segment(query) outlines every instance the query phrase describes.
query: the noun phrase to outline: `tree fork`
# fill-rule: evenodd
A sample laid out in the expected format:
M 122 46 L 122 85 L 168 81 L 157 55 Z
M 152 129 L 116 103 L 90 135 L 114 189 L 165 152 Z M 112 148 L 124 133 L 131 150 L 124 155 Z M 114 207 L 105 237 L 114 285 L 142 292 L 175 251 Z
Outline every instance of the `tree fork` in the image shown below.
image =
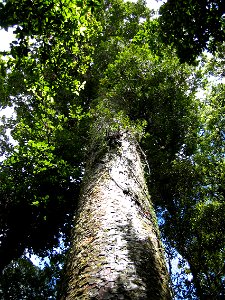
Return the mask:
M 112 144 L 111 140 L 107 151 L 98 161 L 94 160 L 87 167 L 78 209 L 75 219 L 75 224 L 72 235 L 72 242 L 66 265 L 64 285 L 62 291 L 61 300 L 80 299 L 147 299 L 155 300 L 172 299 L 169 283 L 169 278 L 165 262 L 162 246 L 160 241 L 156 217 L 150 199 L 144 177 L 144 171 L 139 152 L 137 150 L 137 144 L 130 133 L 121 132 Z

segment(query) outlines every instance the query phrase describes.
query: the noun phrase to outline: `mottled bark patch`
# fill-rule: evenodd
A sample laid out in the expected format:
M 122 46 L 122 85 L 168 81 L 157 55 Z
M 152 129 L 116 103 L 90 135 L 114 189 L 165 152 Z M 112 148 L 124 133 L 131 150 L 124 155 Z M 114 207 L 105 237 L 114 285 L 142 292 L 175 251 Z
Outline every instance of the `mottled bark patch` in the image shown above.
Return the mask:
M 92 163 L 87 171 L 77 213 L 73 234 L 73 241 L 69 257 L 68 256 L 66 291 L 62 299 L 154 299 L 171 299 L 171 294 L 168 285 L 168 275 L 157 228 L 155 216 L 145 182 L 143 168 L 139 154 L 136 148 L 136 144 L 129 134 L 121 133 L 117 138 L 117 144 L 110 148 L 101 159 L 99 163 Z

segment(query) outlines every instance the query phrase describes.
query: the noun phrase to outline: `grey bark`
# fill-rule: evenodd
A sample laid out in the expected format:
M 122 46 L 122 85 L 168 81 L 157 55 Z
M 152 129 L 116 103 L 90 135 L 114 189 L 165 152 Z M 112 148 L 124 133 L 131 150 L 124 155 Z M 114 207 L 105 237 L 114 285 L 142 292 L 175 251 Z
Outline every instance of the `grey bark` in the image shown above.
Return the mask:
M 154 299 L 162 300 L 172 298 L 169 286 L 169 280 L 155 215 L 145 181 L 143 167 L 136 141 L 127 133 L 117 133 L 117 137 L 111 137 L 106 153 L 97 159 L 93 154 L 90 159 L 87 169 L 74 226 L 71 249 L 68 257 L 66 273 L 66 279 L 61 299 L 67 300 L 76 299 Z

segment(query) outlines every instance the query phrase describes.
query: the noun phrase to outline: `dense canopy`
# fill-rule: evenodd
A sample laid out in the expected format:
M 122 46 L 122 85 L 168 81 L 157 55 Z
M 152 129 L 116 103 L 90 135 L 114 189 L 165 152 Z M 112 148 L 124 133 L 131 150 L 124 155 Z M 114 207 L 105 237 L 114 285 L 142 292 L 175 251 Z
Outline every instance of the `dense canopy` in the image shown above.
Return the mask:
M 13 25 L 17 38 L 11 45 L 10 53 L 1 56 L 0 89 L 0 103 L 2 110 L 10 106 L 14 112 L 11 117 L 3 116 L 1 121 L 0 206 L 0 267 L 4 275 L 0 283 L 0 294 L 7 290 L 7 286 L 16 279 L 15 272 L 21 274 L 21 285 L 27 295 L 40 293 L 40 288 L 33 285 L 37 279 L 29 281 L 26 288 L 24 279 L 31 274 L 33 279 L 40 276 L 40 285 L 45 286 L 43 297 L 55 296 L 50 276 L 58 279 L 63 258 L 55 249 L 60 246 L 65 250 L 70 243 L 70 231 L 87 159 L 91 151 L 96 151 L 96 156 L 102 151 L 107 151 L 109 138 L 121 125 L 133 131 L 138 141 L 146 169 L 146 181 L 159 218 L 161 233 L 169 259 L 180 254 L 186 265 L 178 264 L 185 276 L 182 283 L 176 277 L 174 289 L 177 299 L 206 299 L 218 299 L 224 296 L 225 284 L 224 254 L 225 236 L 223 231 L 225 207 L 224 121 L 224 103 L 225 91 L 223 83 L 215 84 L 207 83 L 210 74 L 215 74 L 224 67 L 220 51 L 224 36 L 224 7 L 222 1 L 205 1 L 204 5 L 198 1 L 168 1 L 161 7 L 159 20 L 151 17 L 151 12 L 142 0 L 133 3 L 120 0 L 106 1 L 76 1 L 62 0 L 12 1 L 8 0 L 0 2 L 0 26 L 5 29 Z M 41 270 L 31 265 L 30 261 L 22 255 L 26 252 L 50 258 L 49 269 Z M 203 57 L 196 67 L 180 62 L 193 60 L 205 48 L 218 51 L 209 62 Z M 205 98 L 197 99 L 196 92 L 199 88 L 208 89 Z M 18 299 L 23 296 L 12 291 L 11 297 Z M 5 293 L 2 299 L 8 299 Z
M 197 55 L 200 55 L 202 51 L 206 49 L 210 52 L 214 52 L 225 40 L 225 24 L 224 22 L 225 8 L 223 0 L 215 0 L 211 1 L 207 0 L 202 1 L 194 0 L 167 0 L 160 8 L 160 15 L 161 33 L 163 40 L 167 43 L 171 43 L 176 47 L 178 54 L 182 61 L 189 61 L 193 62 Z

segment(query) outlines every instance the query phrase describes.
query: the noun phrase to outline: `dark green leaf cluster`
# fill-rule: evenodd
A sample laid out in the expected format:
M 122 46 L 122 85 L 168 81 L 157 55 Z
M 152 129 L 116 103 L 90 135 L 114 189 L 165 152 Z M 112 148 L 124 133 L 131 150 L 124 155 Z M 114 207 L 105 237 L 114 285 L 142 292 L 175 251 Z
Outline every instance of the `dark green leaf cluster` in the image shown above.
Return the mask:
M 25 1 L 16 3 L 8 1 L 1 8 L 2 15 L 6 14 L 7 18 L 2 18 L 3 26 L 17 24 L 17 32 L 18 42 L 13 43 L 11 52 L 13 57 L 8 58 L 6 71 L 5 62 L 1 64 L 2 75 L 1 79 L 1 101 L 2 107 L 9 105 L 13 106 L 14 116 L 10 119 L 3 118 L 4 123 L 1 127 L 2 137 L 1 141 L 2 149 L 5 160 L 1 164 L 1 186 L 0 190 L 1 198 L 0 220 L 1 230 L 1 269 L 8 263 L 22 254 L 25 248 L 31 249 L 35 252 L 44 255 L 47 250 L 57 246 L 59 237 L 69 232 L 73 213 L 76 205 L 75 199 L 78 195 L 84 157 L 82 150 L 84 146 L 85 134 L 85 115 L 78 99 L 79 90 L 82 89 L 81 74 L 85 71 L 92 48 L 85 45 L 85 39 L 89 38 L 88 29 L 85 38 L 83 33 L 90 18 L 90 7 L 78 5 L 75 1 L 60 1 L 29 3 Z M 10 130 L 15 145 L 10 144 L 6 131 Z M 29 51 L 21 53 L 25 45 Z
M 177 50 L 178 55 L 182 61 L 188 61 L 193 62 L 196 57 L 204 50 L 206 49 L 211 52 L 215 51 L 219 45 L 225 41 L 225 25 L 224 20 L 225 8 L 223 0 L 212 1 L 204 0 L 205 1 L 191 0 L 169 0 L 160 7 L 160 15 L 161 37 L 165 43 L 172 43 Z
M 16 260 L 11 262 L 5 269 L 1 277 L 0 282 L 0 295 L 1 299 L 7 300 L 12 299 L 18 300 L 23 299 L 56 299 L 56 280 L 60 273 L 60 269 L 58 265 L 53 263 L 49 264 L 45 263 L 45 266 L 41 268 L 34 265 L 28 257 L 24 256 Z
M 72 219 L 76 206 L 80 185 L 90 151 L 95 153 L 94 162 L 108 149 L 110 137 L 122 129 L 132 131 L 138 139 L 145 153 L 144 159 L 150 170 L 146 177 L 154 204 L 160 216 L 162 236 L 170 249 L 175 248 L 189 264 L 196 290 L 200 296 L 210 295 L 217 298 L 223 288 L 224 268 L 224 234 L 221 229 L 224 225 L 224 118 L 224 85 L 216 87 L 205 103 L 196 101 L 194 94 L 201 79 L 198 71 L 185 64 L 181 64 L 173 49 L 160 42 L 159 21 L 150 19 L 150 12 L 143 1 L 132 3 L 120 0 L 84 3 L 80 1 L 58 0 L 23 1 L 5 1 L 1 6 L 0 25 L 4 27 L 15 25 L 18 39 L 12 45 L 11 56 L 1 62 L 0 86 L 1 108 L 11 106 L 15 112 L 12 118 L 3 117 L 1 127 L 1 154 L 5 157 L 0 166 L 0 239 L 1 243 L 0 254 L 4 258 L 1 269 L 14 258 L 14 264 L 4 270 L 9 281 L 14 271 L 20 273 L 23 279 L 31 272 L 35 278 L 45 272 L 32 266 L 28 260 L 23 258 L 15 263 L 26 248 L 42 256 L 46 255 L 63 240 L 67 246 Z M 203 35 L 203 39 L 196 37 L 197 45 L 191 46 L 194 52 L 181 51 L 185 58 L 192 59 L 202 48 L 209 35 Z M 181 16 L 180 10 L 187 13 L 187 19 L 195 7 L 201 8 L 200 1 L 189 8 L 180 5 L 180 1 L 173 12 Z M 174 2 L 168 1 L 161 9 L 170 25 L 169 30 L 177 29 L 174 16 L 166 16 L 166 8 Z M 193 29 L 188 22 L 186 38 L 180 40 L 184 49 L 193 37 Z M 205 20 L 211 24 L 208 13 Z M 186 267 L 182 267 L 183 272 L 189 272 Z M 206 13 L 218 8 L 213 6 Z M 8 137 L 9 129 L 13 143 Z M 186 22 L 182 16 L 179 22 Z M 161 21 L 161 29 L 165 24 Z
M 161 232 L 166 241 L 169 246 L 175 248 L 189 264 L 198 297 L 202 299 L 209 296 L 213 299 L 219 299 L 224 296 L 224 252 L 225 242 L 223 229 L 224 227 L 224 176 L 225 172 L 224 163 L 224 92 L 224 85 L 219 85 L 212 89 L 205 102 L 202 102 L 198 110 L 199 116 L 199 126 L 195 139 L 197 143 L 191 156 L 183 156 L 178 157 L 171 162 L 169 173 L 164 172 L 164 176 L 168 174 L 166 184 L 160 178 L 156 178 L 157 185 L 152 185 L 153 191 L 157 188 L 155 197 L 161 195 L 160 210 L 160 215 L 164 222 L 161 227 Z M 190 280 L 186 284 L 191 285 Z

